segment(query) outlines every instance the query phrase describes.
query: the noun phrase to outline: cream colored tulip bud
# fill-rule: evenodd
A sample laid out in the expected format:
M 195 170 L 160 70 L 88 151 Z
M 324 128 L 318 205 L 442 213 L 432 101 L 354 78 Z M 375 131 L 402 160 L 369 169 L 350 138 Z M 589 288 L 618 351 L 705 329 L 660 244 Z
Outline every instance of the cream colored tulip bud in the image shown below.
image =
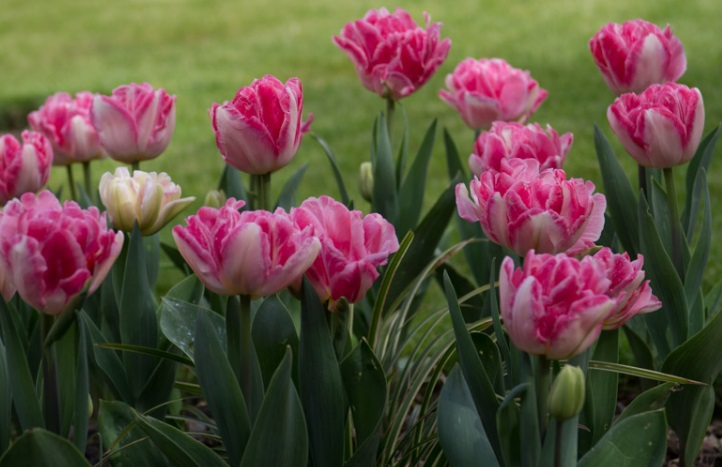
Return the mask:
M 367 201 L 371 203 L 373 196 L 374 182 L 373 171 L 373 167 L 371 162 L 364 162 L 360 165 L 359 176 L 359 188 L 361 196 Z
M 142 235 L 148 236 L 157 232 L 186 207 L 194 201 L 195 197 L 181 198 L 181 187 L 176 185 L 166 173 L 145 172 L 136 170 L 131 177 L 127 168 L 121 167 L 116 169 L 114 174 L 106 173 L 101 177 L 99 189 L 101 200 L 105 206 L 114 228 L 131 233 L 136 220 Z
M 584 405 L 585 399 L 585 375 L 580 367 L 569 365 L 565 365 L 554 380 L 551 387 L 548 401 L 549 411 L 551 415 L 560 421 L 568 420 L 580 413 Z
M 210 190 L 206 195 L 203 205 L 208 207 L 219 208 L 225 205 L 227 198 L 223 190 Z

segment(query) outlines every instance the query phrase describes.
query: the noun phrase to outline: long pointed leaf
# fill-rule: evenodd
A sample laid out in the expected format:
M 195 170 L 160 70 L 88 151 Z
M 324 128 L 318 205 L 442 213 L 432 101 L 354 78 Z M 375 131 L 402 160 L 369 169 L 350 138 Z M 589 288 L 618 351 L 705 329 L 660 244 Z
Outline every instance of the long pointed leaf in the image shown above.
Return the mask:
M 385 117 L 382 113 L 378 118 L 375 125 L 376 131 L 374 136 L 375 144 L 373 151 L 375 155 L 375 160 L 373 170 L 374 181 L 372 205 L 372 211 L 380 214 L 398 229 L 399 215 L 399 210 L 397 188 L 395 171 L 393 161 L 391 144 Z
M 287 180 L 282 189 L 276 204 L 276 207 L 280 207 L 287 211 L 290 209 L 294 202 L 295 196 L 301 181 L 308 167 L 308 162 L 300 168 Z
M 429 163 L 433 150 L 437 124 L 435 119 L 428 129 L 408 174 L 404 177 L 399 194 L 399 221 L 397 234 L 402 234 L 414 228 L 418 222 L 421 212 L 425 190 Z
M 263 380 L 264 386 L 267 387 L 273 375 L 286 354 L 286 349 L 289 345 L 294 355 L 298 355 L 298 338 L 293 321 L 288 311 L 276 295 L 266 299 L 260 306 L 253 320 L 252 331 L 252 336 L 258 358 Z M 297 363 L 294 362 L 294 370 L 291 375 L 297 374 Z
M 351 201 L 347 191 L 340 171 L 337 164 L 335 154 L 328 143 L 323 138 L 312 132 L 308 134 L 318 142 L 324 151 L 331 166 L 338 189 L 341 201 L 344 205 L 348 206 Z
M 90 467 L 89 463 L 75 446 L 66 439 L 43 429 L 34 429 L 21 435 L 12 446 L 0 459 L 0 467 L 32 466 L 37 467 L 79 467 L 86 466 Z
M 160 310 L 160 326 L 164 336 L 177 347 L 190 359 L 194 359 L 193 353 L 195 334 L 195 329 L 197 318 L 200 314 L 206 314 L 213 326 L 216 333 L 220 336 L 223 348 L 225 345 L 225 322 L 223 317 L 209 309 L 185 301 L 167 297 L 163 298 Z
M 75 445 L 81 452 L 85 452 L 87 439 L 89 412 L 88 401 L 90 396 L 89 391 L 89 374 L 87 350 L 87 340 L 85 327 L 80 319 L 77 319 L 77 360 L 76 364 L 75 399 L 75 416 L 73 441 Z
M 9 375 L 6 362 L 6 354 L 2 339 L 0 339 L 0 453 L 4 452 L 9 445 L 12 427 L 12 395 Z
M 696 222 L 699 193 L 695 180 L 701 170 L 708 171 L 710 163 L 714 154 L 717 142 L 722 128 L 719 126 L 705 137 L 699 145 L 695 155 L 688 165 L 686 174 L 685 185 L 687 195 L 687 199 L 682 217 L 682 223 L 688 233 L 688 238 L 690 237 L 690 233 L 694 231 Z

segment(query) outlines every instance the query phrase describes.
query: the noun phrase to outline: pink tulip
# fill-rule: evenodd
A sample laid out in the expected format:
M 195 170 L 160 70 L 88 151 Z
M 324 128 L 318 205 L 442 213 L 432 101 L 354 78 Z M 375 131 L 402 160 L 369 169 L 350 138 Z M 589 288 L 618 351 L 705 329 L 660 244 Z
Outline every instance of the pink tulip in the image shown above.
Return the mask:
M 103 157 L 99 135 L 90 119 L 90 111 L 95 95 L 89 92 L 81 92 L 76 94 L 74 100 L 68 93 L 58 93 L 47 98 L 44 104 L 40 109 L 29 114 L 28 120 L 32 128 L 47 137 L 53 145 L 54 152 L 53 165 L 66 165 L 76 162 L 83 162 Z
M 25 131 L 21 134 L 23 141 L 22 145 L 12 134 L 7 134 L 0 137 L 0 204 L 5 204 L 11 199 L 28 192 L 36 192 L 45 186 L 49 178 L 53 155 L 51 144 L 45 136 L 37 132 Z
M 529 72 L 514 68 L 502 59 L 479 59 L 467 58 L 458 65 L 452 74 L 447 75 L 445 83 L 448 90 L 439 90 L 439 97 L 457 111 L 468 127 L 477 130 L 488 129 L 494 121 L 516 121 L 524 124 L 547 97 L 548 92 L 540 87 L 537 81 L 532 79 Z
M 308 129 L 302 123 L 303 98 L 301 81 L 297 78 L 291 78 L 284 84 L 272 75 L 268 75 L 253 81 L 250 86 L 240 88 L 232 101 L 213 105 L 210 112 L 217 145 L 226 163 L 239 170 L 250 174 L 261 175 L 274 172 L 287 165 L 293 158 L 297 151 L 301 141 L 302 133 Z
M 642 269 L 644 260 L 642 255 L 638 255 L 637 260 L 631 262 L 627 253 L 615 254 L 608 248 L 603 248 L 592 257 L 605 273 L 610 282 L 609 288 L 606 294 L 616 302 L 610 315 L 605 318 L 603 324 L 605 329 L 614 329 L 620 327 L 637 314 L 651 312 L 659 309 L 662 305 L 661 301 L 654 295 L 648 281 L 644 281 L 645 273 Z
M 347 23 L 338 35 L 333 38 L 336 45 L 343 50 L 354 64 L 358 75 L 363 85 L 369 90 L 384 98 L 396 100 L 409 96 L 427 82 L 447 57 L 451 43 L 450 39 L 440 40 L 441 23 L 430 24 L 430 17 L 425 12 L 426 28 L 419 27 L 405 10 L 399 8 L 392 14 L 384 8 L 368 11 L 363 19 Z
M 654 84 L 638 95 L 632 94 L 623 94 L 608 108 L 607 115 L 611 128 L 627 151 L 643 167 L 668 168 L 685 163 L 693 157 L 699 145 L 703 132 L 705 112 L 701 92 L 697 89 L 674 83 L 667 83 L 662 85 Z
M 98 131 L 103 149 L 115 160 L 126 163 L 132 163 L 152 159 L 160 155 L 169 144 L 175 125 L 175 96 L 171 96 L 163 89 L 154 90 L 149 83 L 140 84 L 132 83 L 115 88 L 111 96 L 95 95 L 91 109 L 91 121 Z
M 681 41 L 674 36 L 668 24 L 663 31 L 657 25 L 638 19 L 621 24 L 611 23 L 604 26 L 588 43 L 594 59 L 607 85 L 612 92 L 618 95 L 629 92 L 640 93 L 651 84 L 677 81 L 686 70 L 686 58 Z
M 0 262 L 23 300 L 35 308 L 47 314 L 56 315 L 65 309 L 85 288 L 90 295 L 100 286 L 121 250 L 124 238 L 122 231 L 117 233 L 108 229 L 105 217 L 93 206 L 84 211 L 75 202 L 67 201 L 63 207 L 51 192 L 46 190 L 38 194 L 26 193 L 21 198 L 10 201 L 0 215 Z
M 466 186 L 462 182 L 456 186 L 456 204 L 460 216 L 470 222 L 480 222 L 483 231 L 490 240 L 508 248 L 522 256 L 532 249 L 540 253 L 564 253 L 575 254 L 592 247 L 601 234 L 604 223 L 606 200 L 603 194 L 593 194 L 594 184 L 578 179 L 567 180 L 565 172 L 559 169 L 549 169 L 539 172 L 539 162 L 533 159 L 502 160 L 501 171 L 486 171 L 470 182 L 471 200 Z
M 573 141 L 573 136 L 570 132 L 561 136 L 548 124 L 546 131 L 538 124 L 523 125 L 515 122 L 493 122 L 491 129 L 480 134 L 475 143 L 474 151 L 469 158 L 469 166 L 474 174 L 479 175 L 484 171 L 491 169 L 498 171 L 500 168 L 501 160 L 514 158 L 525 159 L 534 159 L 539 162 L 541 171 L 550 168 L 561 169 L 564 161 Z
M 296 228 L 287 213 L 280 208 L 273 213 L 265 211 L 239 211 L 246 203 L 230 198 L 221 209 L 202 207 L 197 214 L 186 219 L 188 225 L 184 227 L 178 225 L 173 228 L 173 235 L 180 252 L 201 281 L 213 292 L 223 295 L 250 295 L 253 299 L 276 293 L 298 280 L 314 261 L 320 249 L 320 241 L 307 229 L 302 231 Z
M 320 239 L 321 245 L 320 253 L 306 274 L 322 302 L 329 301 L 329 310 L 335 310 L 337 301 L 344 297 L 349 304 L 362 300 L 373 283 L 379 276 L 378 267 L 385 264 L 390 254 L 398 250 L 399 246 L 394 227 L 379 214 L 369 214 L 365 216 L 358 210 L 351 211 L 344 205 L 327 196 L 318 198 L 309 198 L 291 212 L 292 219 L 300 229 L 310 228 L 311 232 Z
M 598 337 L 602 329 L 603 322 L 615 305 L 615 301 L 606 294 L 611 283 L 604 271 L 589 255 L 580 260 L 565 254 L 552 255 L 530 252 L 524 258 L 524 267 L 515 269 L 513 259 L 507 256 L 502 263 L 499 281 L 500 310 L 503 321 L 511 340 L 518 349 L 533 355 L 541 355 L 557 360 L 570 358 L 586 350 Z

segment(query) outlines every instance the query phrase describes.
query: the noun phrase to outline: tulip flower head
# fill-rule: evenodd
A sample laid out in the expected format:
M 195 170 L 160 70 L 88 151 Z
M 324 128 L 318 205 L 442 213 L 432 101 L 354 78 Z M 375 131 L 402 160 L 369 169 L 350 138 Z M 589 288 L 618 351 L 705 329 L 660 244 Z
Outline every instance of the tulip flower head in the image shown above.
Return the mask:
M 2 267 L 24 301 L 36 309 L 48 314 L 56 315 L 63 311 L 86 287 L 88 294 L 93 293 L 101 284 L 121 250 L 124 239 L 123 233 L 108 230 L 105 216 L 94 207 L 83 210 L 75 202 L 67 201 L 63 206 L 52 193 L 46 190 L 38 194 L 27 193 L 9 202 L 0 214 L 0 260 Z
M 494 121 L 513 121 L 525 123 L 547 97 L 548 92 L 539 86 L 538 82 L 530 77 L 530 72 L 514 68 L 503 59 L 479 59 L 467 58 L 458 65 L 452 74 L 447 75 L 445 82 L 447 89 L 439 91 L 439 97 L 458 112 L 467 126 L 475 130 L 489 129 Z
M 132 178 L 127 168 L 119 166 L 114 174 L 106 173 L 101 177 L 99 188 L 100 197 L 107 210 L 114 228 L 128 232 L 132 231 L 136 221 L 142 235 L 147 236 L 157 232 L 186 207 L 194 201 L 195 197 L 181 198 L 181 187 L 176 185 L 166 173 L 145 172 L 138 170 L 134 171 Z
M 618 97 L 606 112 L 611 128 L 627 151 L 637 163 L 643 166 L 664 169 L 685 163 L 693 157 L 700 143 L 704 126 L 705 112 L 701 92 L 697 89 L 674 83 L 652 84 L 639 95 L 628 93 Z
M 538 161 L 540 171 L 550 168 L 561 169 L 567 154 L 573 142 L 573 136 L 570 132 L 560 136 L 551 126 L 547 125 L 546 131 L 538 124 L 523 125 L 515 122 L 503 122 L 499 121 L 493 123 L 491 129 L 480 134 L 475 143 L 473 152 L 469 158 L 469 165 L 473 174 L 478 175 L 487 170 L 491 169 L 499 171 L 501 167 L 501 160 L 514 158 L 523 159 L 534 159 Z
M 162 89 L 155 90 L 149 83 L 138 84 L 133 83 L 115 88 L 110 96 L 96 95 L 93 101 L 90 114 L 92 122 L 99 134 L 102 147 L 112 159 L 125 163 L 134 163 L 155 158 L 161 154 L 169 144 L 175 125 L 175 98 Z
M 22 144 L 11 134 L 0 136 L 0 204 L 5 204 L 11 199 L 20 196 L 25 193 L 34 193 L 43 188 L 49 179 L 53 156 L 53 151 L 49 140 L 39 132 L 25 131 L 22 134 Z
M 611 283 L 604 271 L 589 255 L 580 260 L 565 254 L 549 255 L 529 251 L 524 260 L 524 268 L 515 268 L 512 258 L 506 257 L 502 263 L 499 280 L 500 308 L 502 318 L 511 340 L 518 349 L 533 355 L 543 355 L 550 359 L 568 359 L 586 350 L 598 337 L 602 330 L 603 322 L 615 305 L 615 301 L 606 294 Z
M 470 222 L 480 222 L 483 231 L 491 241 L 506 247 L 523 257 L 530 250 L 553 254 L 564 252 L 575 254 L 591 247 L 601 234 L 604 223 L 606 200 L 603 194 L 594 194 L 594 184 L 580 179 L 567 180 L 565 172 L 559 169 L 549 169 L 539 172 L 539 162 L 535 159 L 502 159 L 501 171 L 488 170 L 472 180 L 469 189 L 462 182 L 456 186 L 456 203 L 460 217 Z
M 297 152 L 304 131 L 308 131 L 308 124 L 302 124 L 303 99 L 302 86 L 299 78 L 290 78 L 285 84 L 270 74 L 253 81 L 250 86 L 240 88 L 232 101 L 213 105 L 210 111 L 217 146 L 227 164 L 241 171 L 255 175 L 261 175 L 274 172 L 289 164 Z
M 379 276 L 378 267 L 386 263 L 390 254 L 398 250 L 399 244 L 393 226 L 380 215 L 374 213 L 363 216 L 360 211 L 350 209 L 326 195 L 319 198 L 309 198 L 291 212 L 291 217 L 299 229 L 310 229 L 312 233 L 320 239 L 321 248 L 318 256 L 307 272 L 307 276 L 322 302 L 329 301 L 329 310 L 334 310 L 338 300 L 344 297 L 349 304 L 362 300 L 371 286 Z
M 39 110 L 29 113 L 28 120 L 34 130 L 41 133 L 49 139 L 54 150 L 53 164 L 62 166 L 77 162 L 85 162 L 104 157 L 98 133 L 90 119 L 90 111 L 95 95 L 87 91 L 77 93 L 73 99 L 68 93 L 57 93 L 47 98 L 43 106 Z
M 447 57 L 451 43 L 450 39 L 440 40 L 441 23 L 430 23 L 430 17 L 425 12 L 426 28 L 418 26 L 408 12 L 398 7 L 393 14 L 385 8 L 369 10 L 362 19 L 347 23 L 341 31 L 339 36 L 333 36 L 334 43 L 343 50 L 355 66 L 358 75 L 364 87 L 384 98 L 391 99 L 395 101 L 410 95 L 425 84 Z
M 652 84 L 677 81 L 686 71 L 686 56 L 681 41 L 673 34 L 668 24 L 663 31 L 657 25 L 638 19 L 621 24 L 609 23 L 593 36 L 589 43 L 594 60 L 610 90 L 617 95 L 630 92 L 639 93 Z
M 320 249 L 320 241 L 311 234 L 310 229 L 298 230 L 286 212 L 279 208 L 273 213 L 265 211 L 239 211 L 246 203 L 230 198 L 222 208 L 201 207 L 197 214 L 187 218 L 185 227 L 178 225 L 173 228 L 173 236 L 180 252 L 201 281 L 213 292 L 223 295 L 249 295 L 253 299 L 276 293 L 298 280 L 314 261 Z

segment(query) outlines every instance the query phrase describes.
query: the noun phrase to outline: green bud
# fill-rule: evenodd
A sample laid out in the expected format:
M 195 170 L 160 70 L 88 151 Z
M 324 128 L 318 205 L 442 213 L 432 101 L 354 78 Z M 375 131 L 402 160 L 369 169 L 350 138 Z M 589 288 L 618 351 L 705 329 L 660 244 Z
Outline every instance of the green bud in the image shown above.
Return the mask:
M 561 370 L 553 382 L 549 394 L 548 405 L 549 409 L 549 413 L 559 421 L 567 420 L 577 415 L 583 409 L 585 398 L 585 375 L 581 368 L 570 365 L 565 365 Z
M 361 195 L 366 201 L 371 202 L 373 197 L 374 180 L 373 175 L 373 167 L 371 162 L 364 162 L 360 165 L 359 176 L 359 190 Z
M 223 190 L 210 190 L 207 194 L 204 201 L 204 206 L 212 207 L 215 208 L 219 208 L 225 205 L 226 200 L 226 196 Z

